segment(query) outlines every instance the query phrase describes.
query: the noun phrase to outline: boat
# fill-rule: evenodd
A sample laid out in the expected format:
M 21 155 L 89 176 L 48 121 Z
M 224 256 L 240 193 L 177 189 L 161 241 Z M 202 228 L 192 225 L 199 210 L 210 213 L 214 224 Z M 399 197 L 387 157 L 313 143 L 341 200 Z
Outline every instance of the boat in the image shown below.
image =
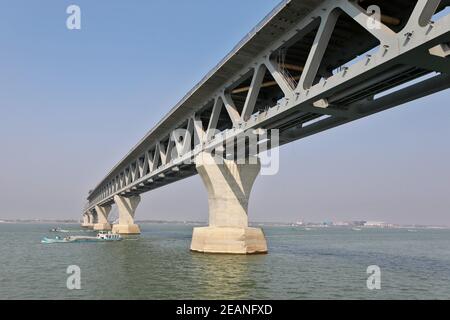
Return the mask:
M 85 242 L 96 242 L 100 240 L 96 237 L 91 237 L 75 236 L 71 236 L 62 238 L 58 236 L 54 238 L 48 238 L 46 237 L 40 242 L 44 244 L 62 243 L 66 243 Z
M 122 239 L 122 237 L 118 234 L 117 234 L 110 232 L 104 232 L 102 231 L 97 234 L 97 239 L 103 241 L 121 241 Z
M 112 232 L 99 232 L 96 237 L 80 236 L 71 236 L 63 238 L 57 236 L 54 238 L 50 238 L 46 237 L 40 241 L 44 244 L 64 243 L 68 243 L 91 242 L 102 242 L 121 241 L 122 239 L 121 235 L 110 233 Z
M 56 233 L 67 233 L 71 232 L 69 230 L 65 230 L 58 228 L 53 228 L 49 230 L 49 232 Z
M 360 228 L 352 228 L 353 231 L 362 231 L 362 229 Z
M 41 241 L 41 243 L 45 244 L 60 243 L 64 243 L 73 242 L 73 241 L 67 238 L 62 238 L 58 236 L 54 238 L 52 238 L 44 237 Z

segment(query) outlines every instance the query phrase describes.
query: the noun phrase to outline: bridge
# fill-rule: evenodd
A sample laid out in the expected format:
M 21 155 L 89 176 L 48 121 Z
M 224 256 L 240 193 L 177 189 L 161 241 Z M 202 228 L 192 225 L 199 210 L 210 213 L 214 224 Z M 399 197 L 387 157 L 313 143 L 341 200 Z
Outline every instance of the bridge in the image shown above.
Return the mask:
M 97 230 L 109 230 L 121 234 L 140 234 L 140 228 L 133 222 L 141 194 L 197 174 L 201 176 L 207 190 L 209 207 L 209 227 L 194 228 L 190 250 L 201 252 L 246 254 L 267 252 L 267 243 L 261 228 L 250 228 L 248 222 L 248 203 L 253 183 L 261 171 L 260 153 L 277 147 L 447 89 L 450 85 L 450 27 L 449 0 L 284 0 L 260 23 L 208 74 L 124 157 L 88 195 L 88 202 L 83 212 L 83 226 Z M 107 219 L 113 205 L 118 205 L 119 222 L 111 226 Z

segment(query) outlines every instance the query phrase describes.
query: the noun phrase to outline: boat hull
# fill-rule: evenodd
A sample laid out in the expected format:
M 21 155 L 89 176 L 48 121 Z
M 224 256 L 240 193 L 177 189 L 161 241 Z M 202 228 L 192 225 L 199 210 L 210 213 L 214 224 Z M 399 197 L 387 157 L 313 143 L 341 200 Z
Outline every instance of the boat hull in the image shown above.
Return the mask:
M 95 237 L 71 237 L 69 238 L 61 239 L 57 239 L 45 238 L 40 242 L 43 244 L 47 244 L 66 243 L 76 243 L 97 242 L 109 242 L 120 241 L 123 239 L 102 239 Z

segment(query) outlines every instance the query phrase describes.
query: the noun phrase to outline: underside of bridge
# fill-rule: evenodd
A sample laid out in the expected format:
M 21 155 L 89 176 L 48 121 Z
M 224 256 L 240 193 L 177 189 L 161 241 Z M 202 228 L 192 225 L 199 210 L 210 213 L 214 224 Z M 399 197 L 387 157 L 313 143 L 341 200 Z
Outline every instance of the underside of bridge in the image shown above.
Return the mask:
M 139 142 L 108 174 L 89 194 L 83 218 L 83 226 L 100 230 L 111 230 L 123 234 L 138 234 L 140 230 L 133 220 L 141 194 L 199 173 L 206 187 L 209 204 L 209 227 L 194 229 L 191 249 L 200 252 L 225 253 L 267 253 L 266 239 L 261 229 L 249 228 L 247 210 L 251 188 L 260 170 L 260 163 L 256 160 L 261 149 L 245 146 L 243 163 L 225 147 L 230 143 L 245 139 L 246 133 L 260 131 L 273 132 L 257 139 L 255 145 L 268 140 L 267 150 L 450 88 L 450 0 L 285 0 L 256 27 Z M 108 221 L 108 214 L 115 203 L 119 210 L 119 223 L 112 227 Z

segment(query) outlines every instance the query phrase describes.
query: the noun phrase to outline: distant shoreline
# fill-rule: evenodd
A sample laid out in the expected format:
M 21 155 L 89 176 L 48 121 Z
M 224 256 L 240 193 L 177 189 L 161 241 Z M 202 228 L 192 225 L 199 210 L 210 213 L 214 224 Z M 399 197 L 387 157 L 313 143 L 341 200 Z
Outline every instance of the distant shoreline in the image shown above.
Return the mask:
M 250 226 L 283 227 L 288 227 L 309 228 L 314 229 L 333 228 L 350 229 L 355 228 L 355 226 L 349 225 L 326 225 L 315 223 L 300 224 L 289 222 L 250 222 Z M 80 224 L 81 221 L 74 220 L 28 219 L 11 220 L 9 219 L 0 219 L 0 224 L 56 224 L 64 225 L 73 224 Z M 365 229 L 444 229 L 450 229 L 450 226 L 438 225 L 393 225 L 389 226 L 358 226 L 358 228 Z M 178 225 L 207 225 L 207 221 L 175 221 L 153 220 L 137 220 L 136 223 L 141 224 L 155 224 Z

